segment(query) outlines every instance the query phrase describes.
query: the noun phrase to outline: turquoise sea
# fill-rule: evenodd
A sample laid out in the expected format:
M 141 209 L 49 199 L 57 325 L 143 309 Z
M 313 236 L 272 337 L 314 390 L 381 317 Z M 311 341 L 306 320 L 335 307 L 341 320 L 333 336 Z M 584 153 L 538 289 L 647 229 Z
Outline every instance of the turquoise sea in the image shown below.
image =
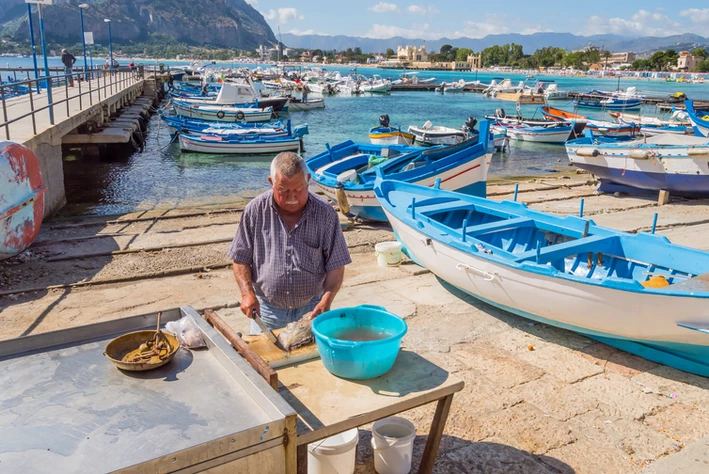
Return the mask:
M 182 153 L 176 143 L 171 144 L 167 130 L 156 115 L 152 118 L 145 152 L 98 162 L 84 159 L 70 153 L 65 156 L 64 167 L 68 201 L 67 213 L 111 214 L 159 208 L 226 203 L 254 196 L 268 187 L 267 176 L 271 156 L 237 156 Z M 368 142 L 368 129 L 377 124 L 379 115 L 388 113 L 393 124 L 399 124 L 403 128 L 430 120 L 433 124 L 459 128 L 470 115 L 480 120 L 500 107 L 510 114 L 516 113 L 514 104 L 472 93 L 446 95 L 432 92 L 394 92 L 389 95 L 327 96 L 325 109 L 290 114 L 293 125 L 308 123 L 310 134 L 305 137 L 305 159 L 324 150 L 326 143 L 335 144 L 347 140 Z M 512 141 L 510 152 L 494 154 L 489 179 L 542 175 L 569 169 L 563 145 L 536 144 Z M 709 99 L 709 84 L 683 84 L 623 77 L 619 83 L 622 89 L 632 86 L 649 96 L 660 96 L 682 90 L 691 99 Z M 554 79 L 562 90 L 585 92 L 593 89 L 614 90 L 619 86 L 617 78 L 571 77 L 535 75 L 537 79 Z M 494 78 L 509 77 L 514 82 L 525 80 L 525 76 L 506 73 L 421 71 L 419 78 L 435 77 L 437 81 L 478 80 L 487 83 Z M 0 67 L 31 67 L 31 58 L 0 58 Z M 368 76 L 372 74 L 397 78 L 401 71 L 360 68 L 358 72 Z M 527 117 L 536 113 L 536 106 L 521 106 L 521 113 Z M 571 103 L 554 100 L 553 106 L 572 110 Z M 642 113 L 658 116 L 659 109 L 646 106 Z M 352 72 L 349 67 L 327 67 L 346 75 Z M 52 58 L 49 66 L 58 65 L 59 59 Z M 186 64 L 181 62 L 164 61 L 170 65 Z M 590 113 L 600 119 L 602 114 Z

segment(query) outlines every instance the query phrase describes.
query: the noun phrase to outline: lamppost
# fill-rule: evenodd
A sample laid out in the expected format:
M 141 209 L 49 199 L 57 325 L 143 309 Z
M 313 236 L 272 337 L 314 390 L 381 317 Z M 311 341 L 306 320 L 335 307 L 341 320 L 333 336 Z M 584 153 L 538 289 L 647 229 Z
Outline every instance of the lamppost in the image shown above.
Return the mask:
M 88 67 L 86 49 L 85 33 L 84 24 L 84 20 L 83 11 L 89 8 L 89 5 L 84 3 L 77 6 L 80 10 L 81 23 L 82 39 L 83 50 L 84 62 L 84 69 L 85 77 L 84 75 L 85 80 L 89 81 L 88 74 Z
M 50 71 L 49 70 L 44 31 L 43 12 L 43 3 L 38 3 L 38 11 L 40 35 L 44 64 L 45 82 L 49 107 L 48 110 L 51 125 L 54 125 L 54 116 L 52 102 L 51 79 Z M 51 1 L 46 3 L 51 5 Z
M 35 79 L 39 79 L 39 76 L 37 60 L 36 49 L 34 38 L 33 22 L 32 17 L 31 4 L 29 3 L 27 4 L 28 12 L 28 17 L 30 32 L 30 36 L 34 67 Z M 40 93 L 40 84 L 38 80 L 36 84 L 37 88 L 37 93 Z
M 111 24 L 111 20 L 109 19 L 104 19 L 104 22 L 108 23 L 109 41 L 110 61 L 110 67 L 112 74 L 113 72 L 113 67 L 114 63 L 113 60 L 112 43 Z

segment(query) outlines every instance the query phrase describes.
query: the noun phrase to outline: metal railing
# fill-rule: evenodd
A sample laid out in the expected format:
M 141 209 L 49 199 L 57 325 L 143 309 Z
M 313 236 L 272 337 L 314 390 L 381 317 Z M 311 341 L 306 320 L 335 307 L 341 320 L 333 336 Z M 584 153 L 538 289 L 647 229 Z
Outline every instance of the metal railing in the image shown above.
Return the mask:
M 31 78 L 29 69 L 24 71 L 27 78 L 18 82 L 0 83 L 0 99 L 2 107 L 2 120 L 0 130 L 5 129 L 5 139 L 11 140 L 11 125 L 31 116 L 33 134 L 37 135 L 37 114 L 47 112 L 50 126 L 55 124 L 55 113 L 66 107 L 66 118 L 72 116 L 71 105 L 78 103 L 79 107 L 78 111 L 82 111 L 143 80 L 145 72 L 141 65 L 132 68 L 126 67 L 111 69 L 95 69 L 67 74 L 48 75 L 37 78 Z M 28 97 L 28 110 L 19 102 Z M 52 96 L 63 89 L 65 93 L 62 98 Z

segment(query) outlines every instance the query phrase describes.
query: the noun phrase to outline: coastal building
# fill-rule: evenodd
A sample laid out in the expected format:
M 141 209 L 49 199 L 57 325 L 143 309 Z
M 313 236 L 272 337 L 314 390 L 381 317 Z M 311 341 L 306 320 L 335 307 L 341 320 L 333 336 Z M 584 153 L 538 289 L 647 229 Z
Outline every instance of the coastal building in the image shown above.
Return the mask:
M 428 61 L 428 57 L 425 46 L 420 46 L 418 49 L 414 46 L 407 45 L 406 47 L 398 46 L 397 51 L 397 60 L 401 62 L 409 61 L 410 62 L 424 62 Z
M 636 53 L 632 52 L 613 52 L 608 59 L 608 64 L 615 64 L 619 65 L 624 64 L 630 64 L 636 60 Z
M 438 62 L 434 62 L 430 61 L 425 46 L 416 47 L 407 45 L 408 46 L 398 46 L 397 51 L 397 56 L 386 60 L 382 60 L 380 64 L 382 68 L 407 69 L 405 68 L 427 70 L 450 70 L 467 71 L 482 68 L 482 57 L 481 53 L 476 55 L 472 54 L 467 57 L 465 62 L 448 61 Z
M 689 71 L 694 70 L 698 62 L 702 62 L 702 58 L 694 56 L 688 51 L 681 51 L 678 58 L 677 63 L 677 68 L 681 71 Z

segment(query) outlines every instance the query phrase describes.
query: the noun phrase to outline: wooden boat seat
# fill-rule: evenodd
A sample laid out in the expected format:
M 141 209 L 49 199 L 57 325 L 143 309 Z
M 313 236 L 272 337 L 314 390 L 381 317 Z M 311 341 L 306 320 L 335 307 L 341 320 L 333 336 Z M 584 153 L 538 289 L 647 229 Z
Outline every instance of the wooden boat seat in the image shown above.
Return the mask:
M 599 253 L 614 253 L 618 245 L 619 241 L 617 236 L 612 236 L 596 235 L 562 243 L 548 246 L 541 248 L 539 252 L 539 262 L 547 262 L 562 259 L 570 255 L 574 255 L 588 252 Z M 536 260 L 537 254 L 537 249 L 517 254 L 516 262 L 521 262 L 531 260 Z

